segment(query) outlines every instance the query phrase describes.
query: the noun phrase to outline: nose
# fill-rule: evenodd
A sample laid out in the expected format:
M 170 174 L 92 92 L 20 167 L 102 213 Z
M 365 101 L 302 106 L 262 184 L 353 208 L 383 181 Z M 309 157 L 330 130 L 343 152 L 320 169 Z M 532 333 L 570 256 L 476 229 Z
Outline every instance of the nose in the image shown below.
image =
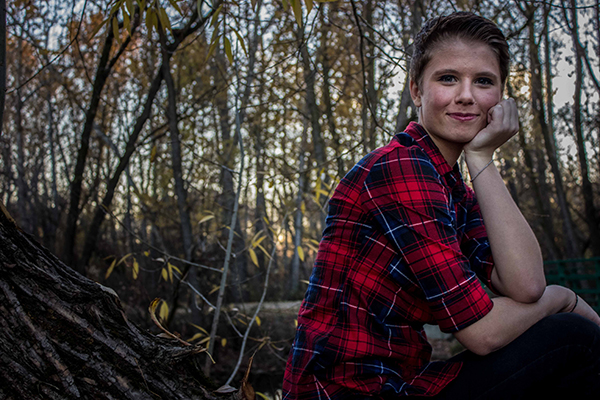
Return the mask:
M 473 104 L 475 101 L 472 89 L 470 82 L 464 82 L 461 83 L 458 87 L 458 91 L 456 97 L 456 103 L 461 104 Z

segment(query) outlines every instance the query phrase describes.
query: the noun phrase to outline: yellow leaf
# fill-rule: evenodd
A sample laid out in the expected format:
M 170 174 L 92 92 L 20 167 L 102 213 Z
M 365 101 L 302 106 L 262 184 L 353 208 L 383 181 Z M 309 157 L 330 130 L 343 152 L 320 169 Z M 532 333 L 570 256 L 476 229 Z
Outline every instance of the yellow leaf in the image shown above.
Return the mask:
M 191 342 L 197 340 L 203 336 L 205 336 L 201 333 L 197 333 L 195 334 L 190 338 L 186 341 Z
M 156 311 L 158 304 L 163 300 L 159 298 L 154 298 L 149 307 L 149 310 L 153 315 Z
M 151 150 L 150 158 L 150 162 L 153 163 L 155 161 L 157 153 L 157 147 L 158 146 L 154 145 Z
M 320 242 L 314 239 L 310 239 L 311 242 L 317 246 L 321 245 L 320 244 Z
M 171 264 L 171 268 L 176 271 L 181 275 L 183 275 L 180 269 L 174 265 Z
M 124 256 L 118 261 L 117 265 L 120 265 L 122 263 L 133 254 L 131 253 L 128 254 Z
M 249 248 L 249 252 L 252 262 L 258 267 L 259 265 L 256 253 L 255 252 L 252 248 Z
M 112 262 L 110 266 L 105 275 L 105 279 L 107 279 L 109 277 L 116 265 L 117 259 L 115 258 Z
M 261 326 L 261 321 L 259 317 L 257 316 L 256 315 L 255 319 L 257 326 Z
M 308 285 L 309 284 L 311 283 L 307 280 L 300 280 L 301 283 L 304 283 Z
M 214 218 L 214 215 L 207 215 L 202 218 L 201 219 L 198 224 L 202 224 L 202 223 L 210 220 Z
M 206 343 L 205 347 L 209 347 L 210 337 L 207 337 L 198 342 L 198 344 L 202 344 Z
M 282 0 L 282 4 L 285 12 L 286 11 L 287 11 L 289 7 L 288 4 L 287 0 Z
M 205 330 L 205 329 L 198 325 L 192 323 L 190 324 L 199 330 L 207 336 L 209 335 L 208 331 Z
M 295 327 L 298 327 L 298 320 L 296 319 L 294 320 L 295 324 Z
M 173 282 L 173 265 L 171 263 L 167 263 L 169 279 L 171 282 L 172 284 Z
M 304 252 L 301 246 L 297 246 L 298 255 L 301 261 L 304 262 Z
M 306 202 L 302 201 L 301 206 L 301 210 L 302 214 L 306 214 L 306 208 L 305 203 Z
M 226 338 L 222 338 L 221 341 L 221 346 L 224 347 L 225 347 L 227 343 L 227 339 Z
M 219 290 L 220 286 L 217 286 L 213 288 L 209 293 L 209 295 L 210 295 L 214 293 Z
M 145 251 L 143 254 L 147 257 L 149 257 L 149 251 Z
M 161 321 L 165 321 L 167 319 L 169 312 L 169 308 L 166 302 L 166 301 L 163 300 L 161 305 L 159 313 L 159 317 L 161 318 Z
M 162 278 L 166 281 L 168 281 L 168 273 L 166 269 L 164 268 L 162 268 L 161 274 Z
M 137 259 L 134 258 L 133 265 L 133 278 L 136 280 L 139 274 L 139 264 L 137 260 Z
M 255 396 L 256 395 L 260 397 L 265 400 L 270 400 L 267 396 L 260 392 L 255 392 Z

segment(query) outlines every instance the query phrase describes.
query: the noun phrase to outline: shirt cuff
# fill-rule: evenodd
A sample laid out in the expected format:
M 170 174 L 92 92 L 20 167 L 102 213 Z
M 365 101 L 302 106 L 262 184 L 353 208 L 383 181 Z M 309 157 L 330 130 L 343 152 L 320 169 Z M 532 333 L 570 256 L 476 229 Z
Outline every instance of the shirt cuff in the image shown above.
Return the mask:
M 477 279 L 474 277 L 468 281 L 456 286 L 454 289 L 442 294 L 439 298 L 431 299 L 431 310 L 442 332 L 451 333 L 461 330 L 472 324 L 485 316 L 493 308 L 493 303 Z

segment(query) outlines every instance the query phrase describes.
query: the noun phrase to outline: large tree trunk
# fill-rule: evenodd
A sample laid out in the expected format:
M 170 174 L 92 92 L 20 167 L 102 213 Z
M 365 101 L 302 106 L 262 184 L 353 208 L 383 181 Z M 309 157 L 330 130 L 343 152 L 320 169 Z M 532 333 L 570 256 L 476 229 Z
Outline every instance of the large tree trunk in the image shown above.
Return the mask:
M 161 338 L 139 328 L 128 321 L 114 291 L 80 275 L 66 266 L 53 255 L 15 226 L 4 213 L 0 213 L 0 398 L 23 399 L 157 399 L 199 399 L 216 397 L 207 391 L 202 373 L 198 367 L 207 356 L 201 347 L 185 345 L 177 340 Z

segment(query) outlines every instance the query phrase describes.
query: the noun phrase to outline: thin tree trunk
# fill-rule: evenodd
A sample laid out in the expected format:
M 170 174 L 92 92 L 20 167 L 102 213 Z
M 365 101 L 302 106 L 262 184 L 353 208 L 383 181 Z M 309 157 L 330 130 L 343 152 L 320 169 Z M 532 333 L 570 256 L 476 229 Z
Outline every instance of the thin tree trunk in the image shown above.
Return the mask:
M 570 28 L 571 36 L 574 48 L 576 53 L 575 58 L 576 77 L 573 109 L 574 117 L 574 126 L 582 183 L 582 190 L 585 207 L 586 222 L 589 230 L 591 252 L 593 256 L 600 257 L 600 230 L 598 226 L 598 221 L 597 212 L 594 203 L 593 188 L 589 179 L 589 174 L 582 123 L 581 108 L 581 96 L 583 88 L 583 66 L 582 61 L 585 56 L 579 44 L 579 32 L 577 12 L 577 4 L 576 0 L 570 0 L 570 11 L 571 15 Z M 565 10 L 565 20 L 569 23 Z
M 289 291 L 291 298 L 295 298 L 299 288 L 300 272 L 300 267 L 301 261 L 299 255 L 299 248 L 302 244 L 303 228 L 303 208 L 302 206 L 304 195 L 306 188 L 305 155 L 307 141 L 308 121 L 304 118 L 301 147 L 300 151 L 298 168 L 299 172 L 298 190 L 296 196 L 296 210 L 294 220 L 294 235 L 293 239 L 294 247 L 294 254 L 291 262 L 290 271 Z
M 532 87 L 532 107 L 539 123 L 544 141 L 546 151 L 551 167 L 554 181 L 558 205 L 561 217 L 563 230 L 563 237 L 567 258 L 577 258 L 580 256 L 573 228 L 572 219 L 568 208 L 565 191 L 563 185 L 562 175 L 557 154 L 553 125 L 553 101 L 552 78 L 552 65 L 550 53 L 549 34 L 548 27 L 550 6 L 544 12 L 545 19 L 544 42 L 546 51 L 545 58 L 546 107 L 545 111 L 542 92 L 541 71 L 541 67 L 539 64 L 539 46 L 535 45 L 535 31 L 530 26 L 530 45 L 534 45 L 533 50 L 530 52 L 531 62 L 536 65 L 530 69 L 535 72 L 532 76 L 531 89 Z M 547 114 L 547 124 L 543 114 Z M 539 104 L 539 108 L 535 106 Z
M 157 72 L 150 86 L 149 92 L 142 112 L 138 118 L 131 134 L 128 140 L 124 154 L 120 158 L 119 163 L 113 175 L 108 183 L 105 195 L 100 205 L 95 212 L 86 237 L 79 270 L 85 272 L 90 259 L 95 249 L 101 226 L 106 213 L 106 209 L 110 209 L 114 195 L 122 174 L 129 162 L 136 148 L 137 139 L 142 131 L 145 124 L 151 114 L 152 105 L 161 85 L 163 77 L 163 68 L 161 67 Z
M 86 112 L 84 127 L 81 136 L 79 149 L 77 154 L 77 158 L 70 186 L 70 191 L 69 206 L 67 218 L 67 223 L 64 232 L 64 244 L 62 258 L 67 265 L 74 266 L 75 250 L 76 241 L 75 240 L 78 221 L 81 209 L 80 204 L 83 179 L 89 146 L 90 137 L 92 130 L 95 117 L 97 113 L 100 102 L 100 97 L 105 84 L 110 72 L 109 64 L 110 58 L 110 53 L 114 39 L 112 29 L 107 29 L 107 34 L 101 54 L 100 60 L 98 65 L 90 99 L 90 103 Z M 80 271 L 85 273 L 85 269 Z
M 162 73 L 167 88 L 168 98 L 167 114 L 169 122 L 169 129 L 171 137 L 172 165 L 173 173 L 175 184 L 175 191 L 180 219 L 180 224 L 185 260 L 192 261 L 192 233 L 191 220 L 187 203 L 187 190 L 184 183 L 182 165 L 182 158 L 180 136 L 178 124 L 176 90 L 170 69 L 170 57 L 167 50 L 165 37 L 163 31 L 159 29 L 161 33 L 161 48 L 163 56 Z

